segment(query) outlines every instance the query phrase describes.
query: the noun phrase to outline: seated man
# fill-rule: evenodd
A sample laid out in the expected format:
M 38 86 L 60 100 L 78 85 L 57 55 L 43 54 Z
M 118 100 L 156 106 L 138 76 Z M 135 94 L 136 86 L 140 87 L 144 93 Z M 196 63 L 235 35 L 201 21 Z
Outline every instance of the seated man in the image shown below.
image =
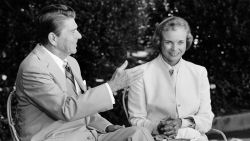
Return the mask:
M 94 88 L 87 89 L 81 76 L 80 68 L 78 62 L 69 55 L 77 53 L 77 41 L 82 37 L 78 30 L 75 21 L 75 13 L 73 9 L 64 5 L 51 5 L 42 9 L 38 18 L 38 27 L 39 43 L 29 55 L 24 59 L 19 68 L 16 80 L 16 91 L 18 102 L 18 109 L 20 117 L 19 125 L 21 129 L 20 136 L 21 141 L 124 141 L 128 140 L 139 141 L 153 141 L 151 135 L 143 128 L 137 128 L 135 127 L 127 128 L 117 125 L 113 125 L 108 121 L 100 116 L 98 113 L 107 110 L 112 109 L 114 102 L 113 92 L 128 86 L 141 76 L 144 71 L 137 69 L 129 69 L 125 70 L 127 62 L 117 69 L 110 81 Z

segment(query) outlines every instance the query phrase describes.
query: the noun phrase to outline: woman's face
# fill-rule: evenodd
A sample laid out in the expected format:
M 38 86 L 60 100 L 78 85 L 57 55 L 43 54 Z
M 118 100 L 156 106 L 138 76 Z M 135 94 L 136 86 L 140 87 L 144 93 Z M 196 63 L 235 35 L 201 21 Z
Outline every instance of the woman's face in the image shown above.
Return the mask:
M 177 27 L 173 29 L 171 28 L 167 31 L 163 31 L 162 34 L 161 49 L 161 53 L 163 57 L 164 61 L 166 61 L 169 65 L 173 66 L 177 64 L 186 50 L 186 46 L 187 32 L 184 27 Z

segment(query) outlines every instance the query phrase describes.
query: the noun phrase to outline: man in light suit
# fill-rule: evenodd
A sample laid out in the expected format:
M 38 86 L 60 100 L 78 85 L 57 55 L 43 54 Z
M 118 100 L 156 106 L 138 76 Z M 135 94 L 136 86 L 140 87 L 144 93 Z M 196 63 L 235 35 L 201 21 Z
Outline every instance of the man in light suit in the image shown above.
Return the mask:
M 128 110 L 130 118 L 129 119 L 132 125 L 146 128 L 153 134 L 159 134 L 164 138 L 181 138 L 201 140 L 208 140 L 204 134 L 211 128 L 214 115 L 211 109 L 210 88 L 205 67 L 194 64 L 183 59 L 182 56 L 191 45 L 193 40 L 189 26 L 186 20 L 182 18 L 173 16 L 165 19 L 157 26 L 154 37 L 157 47 L 160 51 L 160 54 L 156 58 L 149 62 L 138 67 L 145 69 L 144 71 L 143 77 L 131 85 L 128 97 Z
M 87 90 L 85 82 L 82 78 L 80 68 L 78 62 L 69 55 L 77 53 L 77 41 L 82 37 L 78 30 L 75 21 L 75 13 L 73 9 L 64 5 L 51 5 L 42 9 L 38 21 L 38 27 L 39 43 L 29 55 L 24 59 L 19 68 L 16 81 L 16 92 L 18 100 L 19 121 L 18 124 L 20 128 L 20 137 L 21 141 L 110 141 L 141 140 L 150 141 L 153 139 L 144 128 L 137 128 L 135 127 L 127 128 L 117 125 L 113 125 L 108 121 L 100 116 L 98 113 L 107 110 L 112 109 L 114 102 L 113 92 L 128 86 L 142 75 L 143 71 L 138 69 L 129 69 L 125 70 L 127 62 L 117 69 L 109 82 Z

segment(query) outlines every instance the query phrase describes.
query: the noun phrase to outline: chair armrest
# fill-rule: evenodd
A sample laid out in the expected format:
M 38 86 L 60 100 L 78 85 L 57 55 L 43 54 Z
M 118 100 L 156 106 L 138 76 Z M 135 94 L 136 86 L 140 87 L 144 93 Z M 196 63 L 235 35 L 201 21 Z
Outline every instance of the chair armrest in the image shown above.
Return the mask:
M 222 137 L 224 141 L 227 141 L 227 138 L 225 134 L 221 131 L 217 129 L 211 128 L 213 129 L 211 129 L 206 133 L 209 134 L 211 133 L 212 135 L 214 133 L 218 135 L 222 135 L 220 136 Z

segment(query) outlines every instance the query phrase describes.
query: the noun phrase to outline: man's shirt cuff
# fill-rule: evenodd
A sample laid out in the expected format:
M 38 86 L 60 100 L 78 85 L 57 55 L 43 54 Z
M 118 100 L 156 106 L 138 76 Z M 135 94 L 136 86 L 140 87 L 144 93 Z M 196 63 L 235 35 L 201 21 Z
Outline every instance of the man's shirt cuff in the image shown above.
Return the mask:
M 105 83 L 106 86 L 108 90 L 112 103 L 113 104 L 115 104 L 115 100 L 113 94 L 113 93 L 108 83 Z

